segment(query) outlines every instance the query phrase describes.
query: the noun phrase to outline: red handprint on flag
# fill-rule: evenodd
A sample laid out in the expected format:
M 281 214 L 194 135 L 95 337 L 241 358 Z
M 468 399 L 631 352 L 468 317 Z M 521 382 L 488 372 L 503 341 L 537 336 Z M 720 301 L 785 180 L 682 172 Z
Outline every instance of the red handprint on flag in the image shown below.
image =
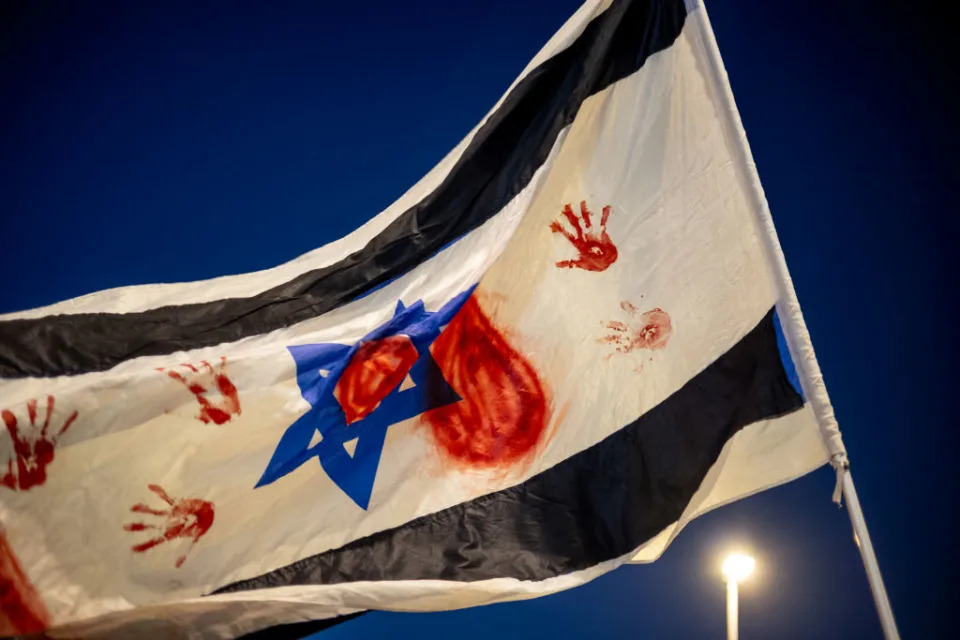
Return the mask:
M 658 307 L 640 314 L 635 306 L 628 301 L 623 301 L 620 306 L 632 319 L 629 324 L 618 321 L 611 321 L 607 323 L 607 328 L 611 330 L 601 341 L 610 344 L 615 345 L 618 352 L 626 353 L 640 349 L 661 349 L 665 347 L 672 334 L 672 325 L 669 315 Z
M 205 360 L 201 361 L 199 368 L 192 364 L 180 364 L 181 370 L 158 369 L 185 386 L 195 397 L 201 408 L 196 418 L 207 424 L 212 422 L 220 426 L 231 420 L 233 416 L 241 413 L 237 388 L 225 372 L 226 357 L 221 357 L 219 365 L 215 367 Z
M 575 214 L 570 204 L 565 205 L 561 213 L 573 229 L 574 233 L 565 228 L 558 219 L 550 223 L 550 231 L 563 235 L 578 251 L 579 255 L 576 259 L 564 260 L 554 263 L 561 268 L 577 268 L 598 272 L 603 271 L 616 261 L 618 254 L 617 249 L 607 233 L 606 226 L 611 210 L 611 206 L 604 206 L 598 230 L 592 226 L 591 213 L 584 200 L 580 204 L 580 218 Z
M 142 522 L 124 524 L 124 530 L 132 532 L 145 531 L 163 532 L 146 541 L 131 547 L 132 551 L 142 553 L 160 544 L 180 538 L 192 539 L 190 546 L 174 563 L 177 568 L 181 567 L 190 551 L 197 542 L 212 526 L 214 519 L 214 506 L 211 502 L 197 498 L 183 499 L 173 499 L 159 485 L 149 484 L 148 489 L 160 497 L 171 508 L 167 509 L 154 509 L 143 503 L 136 504 L 131 507 L 132 512 L 154 515 L 163 518 L 162 524 L 149 524 Z
M 42 485 L 47 479 L 47 466 L 53 461 L 56 447 L 60 439 L 77 418 L 78 410 L 71 413 L 55 433 L 49 432 L 55 405 L 55 396 L 47 395 L 46 412 L 42 426 L 37 426 L 38 408 L 38 399 L 30 399 L 26 404 L 29 421 L 29 428 L 23 425 L 15 414 L 7 408 L 2 411 L 2 418 L 10 437 L 12 445 L 12 455 L 8 460 L 6 470 L 0 478 L 1 485 L 13 490 L 27 490 L 32 487 Z

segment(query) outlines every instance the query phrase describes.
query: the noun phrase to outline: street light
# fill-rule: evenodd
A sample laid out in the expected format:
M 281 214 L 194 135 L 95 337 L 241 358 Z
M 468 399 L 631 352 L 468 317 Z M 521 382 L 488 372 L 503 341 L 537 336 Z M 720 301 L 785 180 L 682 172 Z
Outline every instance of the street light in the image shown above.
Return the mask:
M 738 640 L 738 583 L 748 577 L 753 571 L 755 567 L 755 558 L 742 554 L 736 553 L 727 556 L 723 563 L 722 570 L 726 579 L 727 589 L 727 640 Z

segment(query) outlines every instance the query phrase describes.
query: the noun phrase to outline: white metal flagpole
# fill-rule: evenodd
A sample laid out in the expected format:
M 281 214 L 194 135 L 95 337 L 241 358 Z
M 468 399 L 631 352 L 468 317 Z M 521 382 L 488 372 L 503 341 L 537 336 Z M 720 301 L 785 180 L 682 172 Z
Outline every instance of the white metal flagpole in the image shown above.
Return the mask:
M 849 469 L 846 452 L 813 349 L 783 253 L 780 247 L 769 208 L 759 178 L 707 12 L 700 0 L 686 0 L 690 19 L 694 22 L 702 39 L 703 52 L 710 68 L 708 74 L 729 137 L 741 178 L 752 201 L 752 205 L 780 288 L 780 298 L 777 309 L 792 358 L 798 371 L 803 391 L 816 416 L 823 441 L 837 474 L 837 487 L 833 499 L 838 502 L 843 493 L 883 631 L 886 640 L 899 640 L 900 637 Z
M 869 534 L 851 475 L 848 470 L 842 470 L 843 492 L 855 535 L 855 539 L 865 566 L 872 594 L 877 607 L 885 637 L 889 639 L 894 638 L 899 639 L 899 635 Z M 885 602 L 885 606 L 880 605 Z

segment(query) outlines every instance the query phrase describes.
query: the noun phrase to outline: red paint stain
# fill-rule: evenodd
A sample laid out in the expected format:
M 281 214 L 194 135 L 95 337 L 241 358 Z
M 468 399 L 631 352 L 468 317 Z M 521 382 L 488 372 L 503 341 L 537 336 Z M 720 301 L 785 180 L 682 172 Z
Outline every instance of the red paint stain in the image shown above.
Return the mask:
M 7 635 L 39 633 L 49 626 L 50 618 L 45 606 L 35 587 L 29 581 L 3 531 L 0 529 L 0 635 Z
M 584 200 L 580 202 L 580 218 L 575 214 L 570 204 L 565 205 L 561 212 L 573 232 L 564 227 L 559 219 L 550 223 L 550 231 L 563 235 L 577 250 L 579 255 L 574 259 L 556 262 L 556 266 L 562 268 L 577 268 L 597 272 L 603 271 L 617 260 L 618 252 L 607 232 L 606 226 L 611 210 L 611 205 L 603 207 L 599 228 L 593 228 L 591 218 L 592 214 Z
M 400 384 L 420 356 L 408 336 L 396 335 L 361 344 L 340 377 L 334 394 L 343 409 L 348 425 L 369 415 L 392 390 Z
M 641 349 L 659 350 L 666 346 L 673 332 L 670 316 L 659 307 L 640 314 L 635 306 L 628 301 L 623 301 L 620 307 L 634 319 L 627 323 L 616 321 L 609 321 L 606 327 L 612 331 L 602 338 L 601 342 L 614 345 L 619 352 L 626 353 Z
M 134 504 L 130 510 L 136 513 L 148 514 L 163 518 L 162 524 L 149 524 L 142 522 L 125 524 L 123 528 L 129 532 L 155 531 L 160 533 L 154 537 L 131 547 L 132 551 L 142 553 L 162 543 L 180 538 L 192 539 L 190 546 L 185 553 L 177 559 L 175 566 L 179 568 L 184 563 L 186 556 L 196 543 L 212 526 L 214 519 L 214 506 L 211 502 L 197 498 L 183 499 L 173 499 L 159 485 L 149 484 L 148 489 L 160 497 L 171 508 L 167 509 L 154 509 L 143 503 Z
M 494 467 L 510 465 L 527 458 L 544 436 L 549 414 L 548 400 L 536 370 L 522 354 L 513 348 L 484 312 L 475 296 L 471 296 L 446 329 L 432 345 L 431 351 L 445 379 L 462 398 L 459 402 L 424 413 L 423 420 L 431 429 L 440 450 L 452 461 L 476 467 Z
M 44 484 L 47 478 L 47 467 L 54 459 L 56 445 L 62 436 L 77 418 L 78 412 L 74 411 L 56 432 L 51 434 L 49 430 L 55 405 L 55 397 L 48 394 L 45 410 L 45 415 L 42 426 L 37 425 L 38 409 L 38 399 L 31 399 L 26 403 L 29 422 L 29 429 L 21 427 L 18 417 L 10 409 L 5 409 L 0 413 L 12 442 L 14 456 L 8 460 L 5 472 L 0 477 L 0 485 L 13 490 L 25 490 Z
M 219 365 L 215 367 L 205 360 L 201 362 L 199 368 L 192 364 L 181 364 L 182 371 L 157 369 L 185 386 L 195 397 L 200 407 L 200 413 L 195 417 L 206 424 L 213 423 L 221 425 L 231 420 L 233 416 L 241 413 L 237 389 L 226 373 L 226 357 L 221 357 Z

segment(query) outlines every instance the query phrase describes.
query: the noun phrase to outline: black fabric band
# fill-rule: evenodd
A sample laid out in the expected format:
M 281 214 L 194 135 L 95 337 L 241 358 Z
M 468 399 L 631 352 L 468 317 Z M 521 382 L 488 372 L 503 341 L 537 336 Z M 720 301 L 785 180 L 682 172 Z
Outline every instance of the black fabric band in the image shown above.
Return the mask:
M 583 100 L 638 70 L 649 56 L 670 46 L 681 32 L 686 14 L 683 0 L 615 0 L 610 8 L 594 19 L 573 43 L 525 76 L 478 132 L 445 180 L 429 196 L 402 214 L 362 249 L 327 267 L 303 273 L 288 282 L 251 297 L 164 307 L 133 313 L 101 313 L 62 315 L 0 322 L 0 378 L 43 377 L 103 371 L 131 358 L 207 347 L 265 333 L 324 314 L 405 273 L 495 215 L 524 188 L 545 161 L 560 132 L 573 121 Z
M 269 627 L 241 636 L 238 640 L 298 640 L 306 638 L 311 635 L 357 618 L 368 612 L 359 612 L 329 619 L 277 625 Z
M 218 593 L 303 584 L 331 584 L 361 581 L 434 579 L 472 581 L 503 577 L 537 581 L 587 568 L 631 552 L 678 519 L 727 442 L 741 427 L 798 410 L 804 403 L 791 384 L 781 363 L 772 311 L 736 345 L 663 402 L 626 427 L 521 484 L 466 502 L 256 577 L 223 587 Z

